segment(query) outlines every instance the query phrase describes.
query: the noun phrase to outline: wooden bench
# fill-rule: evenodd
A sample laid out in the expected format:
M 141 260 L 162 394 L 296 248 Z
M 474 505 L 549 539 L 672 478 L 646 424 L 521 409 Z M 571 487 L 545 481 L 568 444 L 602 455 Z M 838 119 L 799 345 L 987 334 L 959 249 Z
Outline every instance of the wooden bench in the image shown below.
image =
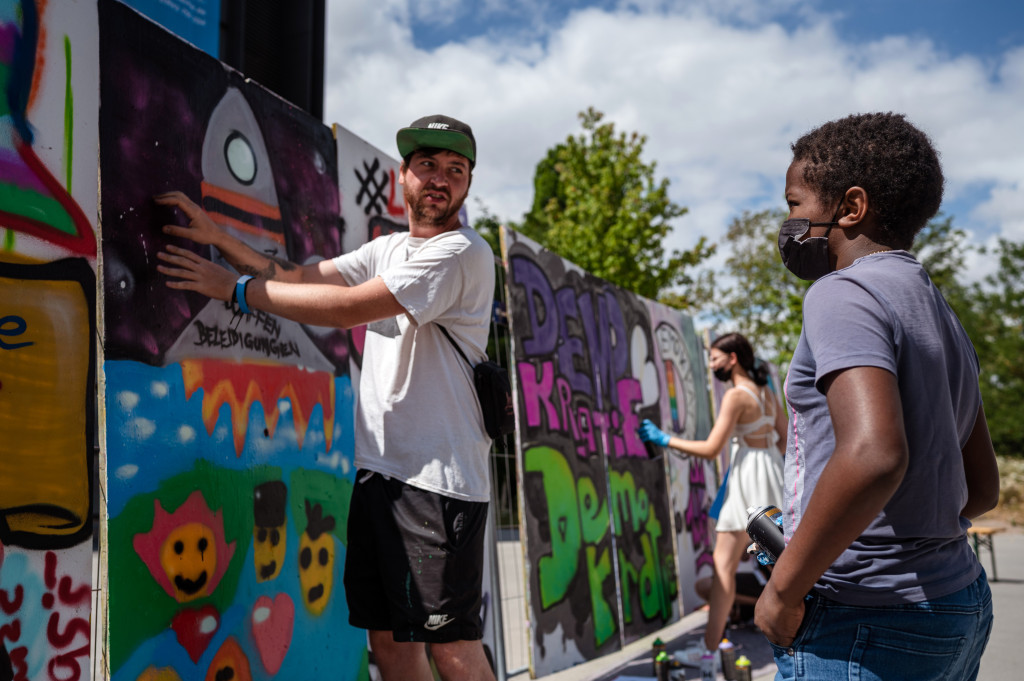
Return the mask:
M 980 548 L 987 548 L 989 552 L 992 568 L 992 573 L 991 577 L 992 581 L 998 581 L 994 548 L 994 535 L 1005 530 L 1005 527 L 972 526 L 968 531 L 968 535 L 973 538 L 973 542 L 975 553 L 980 558 Z

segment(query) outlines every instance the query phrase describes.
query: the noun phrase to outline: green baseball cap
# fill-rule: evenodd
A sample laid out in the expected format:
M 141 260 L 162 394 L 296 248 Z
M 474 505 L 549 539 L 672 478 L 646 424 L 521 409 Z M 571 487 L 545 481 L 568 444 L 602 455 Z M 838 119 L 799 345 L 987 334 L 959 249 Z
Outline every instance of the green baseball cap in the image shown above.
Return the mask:
M 442 115 L 431 115 L 416 120 L 409 126 L 399 130 L 396 137 L 397 144 L 400 156 L 404 159 L 415 150 L 422 148 L 440 148 L 462 155 L 470 161 L 471 168 L 475 166 L 476 145 L 472 131 L 469 125 L 450 117 Z

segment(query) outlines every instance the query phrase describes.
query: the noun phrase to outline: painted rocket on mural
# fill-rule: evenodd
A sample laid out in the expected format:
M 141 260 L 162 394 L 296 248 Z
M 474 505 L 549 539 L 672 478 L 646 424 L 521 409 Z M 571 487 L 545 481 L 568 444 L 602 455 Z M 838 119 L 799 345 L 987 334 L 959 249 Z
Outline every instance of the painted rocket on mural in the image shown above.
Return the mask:
M 203 415 L 208 431 L 213 432 L 222 404 L 231 405 L 236 452 L 240 454 L 245 442 L 250 406 L 257 401 L 263 405 L 269 434 L 273 433 L 280 415 L 280 400 L 289 398 L 300 447 L 312 408 L 319 403 L 324 411 L 325 442 L 329 445 L 332 436 L 334 401 L 331 360 L 312 342 L 305 327 L 294 322 L 259 312 L 244 316 L 235 305 L 212 299 L 199 311 L 165 354 L 165 363 L 180 362 L 188 398 L 198 389 L 203 388 Z M 220 227 L 267 257 L 287 259 L 287 242 L 270 159 L 256 116 L 240 91 L 230 87 L 209 117 L 201 157 L 202 179 L 202 206 Z M 230 267 L 215 250 L 210 256 L 224 265 Z

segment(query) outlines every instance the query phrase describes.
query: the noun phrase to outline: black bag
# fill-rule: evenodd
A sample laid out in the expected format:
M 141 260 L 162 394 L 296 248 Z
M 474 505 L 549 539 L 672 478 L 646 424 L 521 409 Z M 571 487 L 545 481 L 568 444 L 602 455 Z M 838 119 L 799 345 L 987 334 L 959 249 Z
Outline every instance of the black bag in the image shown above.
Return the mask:
M 475 386 L 482 411 L 486 432 L 493 439 L 512 433 L 515 429 L 514 409 L 509 378 L 506 369 L 493 361 L 485 360 L 474 366 L 444 326 L 438 325 L 441 330 L 459 354 L 473 370 Z

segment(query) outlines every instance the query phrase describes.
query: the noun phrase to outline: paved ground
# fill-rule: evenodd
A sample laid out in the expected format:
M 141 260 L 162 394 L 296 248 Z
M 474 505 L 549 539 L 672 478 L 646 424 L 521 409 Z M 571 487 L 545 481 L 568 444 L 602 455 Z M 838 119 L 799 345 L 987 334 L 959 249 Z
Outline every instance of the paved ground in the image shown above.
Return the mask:
M 1021 663 L 1024 628 L 1024 529 L 1008 528 L 994 537 L 996 568 L 995 574 L 989 551 L 982 546 L 981 559 L 988 574 L 993 594 L 995 620 L 993 632 L 981 665 L 978 681 L 1003 681 L 1022 678 Z M 702 640 L 707 612 L 699 611 L 686 616 L 671 626 L 631 644 L 617 653 L 544 677 L 544 681 L 629 681 L 653 678 L 650 655 L 651 643 L 657 638 L 664 640 L 670 652 L 684 646 L 691 640 Z M 752 660 L 753 680 L 767 681 L 774 678 L 775 670 L 770 647 L 760 633 L 753 626 L 729 629 L 728 637 L 736 644 L 737 654 L 744 654 Z M 698 669 L 684 669 L 686 680 L 699 678 Z M 525 673 L 510 677 L 510 681 L 526 681 L 530 675 Z M 996 525 L 1000 523 L 978 523 Z

